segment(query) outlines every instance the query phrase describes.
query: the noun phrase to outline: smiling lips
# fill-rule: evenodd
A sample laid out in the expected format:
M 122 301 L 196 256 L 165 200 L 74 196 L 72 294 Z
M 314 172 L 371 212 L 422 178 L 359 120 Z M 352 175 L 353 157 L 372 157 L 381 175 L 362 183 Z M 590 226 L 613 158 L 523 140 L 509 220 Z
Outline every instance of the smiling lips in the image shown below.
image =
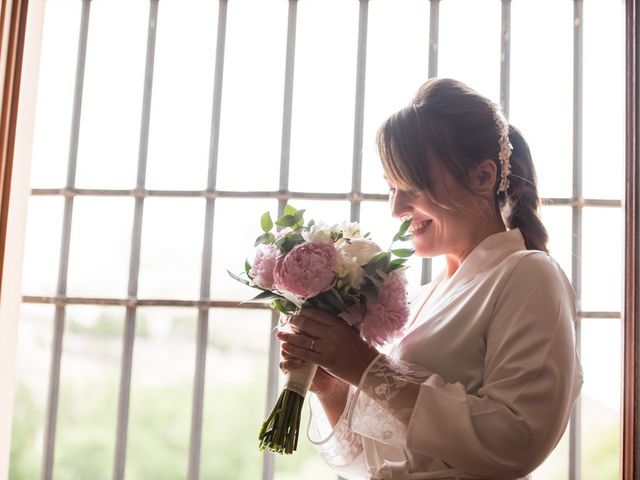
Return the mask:
M 410 231 L 413 236 L 418 236 L 425 232 L 428 227 L 432 222 L 432 220 L 425 220 L 423 221 L 417 222 L 413 222 L 411 225 Z

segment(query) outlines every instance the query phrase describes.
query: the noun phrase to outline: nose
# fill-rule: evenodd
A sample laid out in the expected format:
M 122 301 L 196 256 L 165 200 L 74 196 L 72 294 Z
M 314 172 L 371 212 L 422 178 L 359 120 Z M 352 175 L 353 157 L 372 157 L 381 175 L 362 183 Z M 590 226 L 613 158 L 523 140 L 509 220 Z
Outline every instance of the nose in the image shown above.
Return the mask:
M 398 189 L 390 197 L 389 199 L 391 210 L 392 217 L 401 218 L 411 215 L 413 208 L 406 192 Z

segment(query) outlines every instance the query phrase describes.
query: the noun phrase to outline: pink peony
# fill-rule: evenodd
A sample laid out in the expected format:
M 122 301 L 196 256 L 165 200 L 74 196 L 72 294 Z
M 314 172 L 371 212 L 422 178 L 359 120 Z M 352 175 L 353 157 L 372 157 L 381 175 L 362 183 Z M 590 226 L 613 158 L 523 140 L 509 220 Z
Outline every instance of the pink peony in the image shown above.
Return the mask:
M 333 244 L 317 242 L 306 242 L 295 246 L 287 255 L 277 257 L 274 273 L 275 287 L 282 291 L 287 291 L 304 298 L 311 298 L 324 291 L 328 290 L 334 285 L 336 277 L 335 271 L 336 259 L 336 252 Z
M 263 246 L 257 250 L 252 267 L 249 272 L 249 274 L 255 284 L 265 289 L 272 289 L 274 282 L 274 269 L 276 264 L 276 260 L 278 252 L 273 246 Z
M 406 295 L 406 280 L 403 273 L 395 271 L 391 273 L 378 293 L 378 298 L 376 302 L 366 301 L 366 312 L 360 328 L 361 336 L 371 345 L 382 345 L 393 338 L 400 336 L 410 313 Z

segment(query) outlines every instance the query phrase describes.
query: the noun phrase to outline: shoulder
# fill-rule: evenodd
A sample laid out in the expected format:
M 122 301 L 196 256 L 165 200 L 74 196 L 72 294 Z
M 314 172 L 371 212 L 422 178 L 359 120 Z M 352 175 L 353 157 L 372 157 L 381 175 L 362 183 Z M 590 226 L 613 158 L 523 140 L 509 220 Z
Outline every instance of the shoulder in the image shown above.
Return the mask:
M 568 278 L 556 260 L 548 253 L 537 250 L 522 250 L 509 255 L 503 262 L 503 266 L 507 271 L 507 280 L 510 282 L 525 282 L 529 284 L 543 282 L 549 282 L 553 284 L 563 284 L 563 286 L 570 285 Z
M 503 274 L 503 286 L 501 290 L 501 300 L 522 301 L 520 302 L 534 301 L 540 309 L 559 303 L 575 304 L 575 293 L 569 280 L 559 264 L 550 254 L 536 250 L 524 250 L 513 253 L 502 262 Z

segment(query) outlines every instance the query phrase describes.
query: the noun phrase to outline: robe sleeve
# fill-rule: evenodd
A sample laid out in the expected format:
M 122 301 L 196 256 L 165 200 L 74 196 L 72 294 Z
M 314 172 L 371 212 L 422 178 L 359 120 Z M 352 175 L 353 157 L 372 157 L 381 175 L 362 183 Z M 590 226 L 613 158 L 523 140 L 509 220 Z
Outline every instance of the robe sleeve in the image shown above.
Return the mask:
M 311 395 L 309 399 L 310 413 L 308 430 L 307 434 L 310 441 L 325 462 L 337 473 L 345 479 L 352 480 L 368 478 L 368 472 L 364 458 L 361 436 L 350 429 L 346 422 L 346 408 L 335 427 L 332 427 L 315 395 Z M 350 390 L 346 405 L 350 405 L 354 392 L 353 386 Z
M 569 282 L 557 263 L 546 254 L 542 252 L 524 256 L 511 271 L 501 292 L 495 296 L 485 338 L 486 348 L 482 386 L 475 392 L 467 392 L 461 383 L 449 383 L 428 368 L 380 355 L 372 362 L 364 373 L 347 412 L 346 424 L 353 432 L 393 446 L 432 456 L 461 471 L 498 480 L 525 476 L 541 463 L 561 438 L 582 384 L 582 372 L 575 348 L 574 322 L 576 317 L 575 295 Z
M 342 477 L 349 480 L 369 478 L 369 474 L 364 457 L 361 435 L 354 432 L 347 424 L 347 418 L 348 407 L 354 398 L 355 388 L 351 386 L 344 411 L 335 427 L 331 426 L 316 395 L 311 395 L 309 399 L 310 414 L 307 435 L 309 440 L 325 462 Z M 433 281 L 417 290 L 409 297 L 409 303 L 413 304 L 424 298 L 425 294 L 429 292 Z

